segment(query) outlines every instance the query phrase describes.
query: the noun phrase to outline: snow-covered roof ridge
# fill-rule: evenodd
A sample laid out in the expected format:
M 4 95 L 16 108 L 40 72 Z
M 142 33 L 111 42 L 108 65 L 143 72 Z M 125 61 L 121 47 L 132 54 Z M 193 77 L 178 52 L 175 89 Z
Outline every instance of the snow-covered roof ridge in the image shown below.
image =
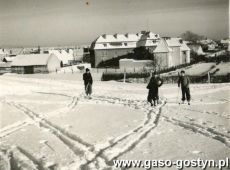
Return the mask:
M 52 55 L 55 55 L 53 54 L 27 54 L 25 55 L 17 55 L 13 61 L 12 62 L 11 66 L 24 66 L 41 65 L 47 65 L 47 63 L 49 59 Z
M 108 49 L 127 48 L 135 48 L 139 46 L 156 46 L 156 41 L 160 39 L 160 38 L 159 34 L 156 34 L 152 32 L 143 32 L 143 31 L 140 33 L 135 33 L 137 34 L 132 33 L 128 33 L 122 34 L 118 33 L 114 34 L 104 34 L 98 37 L 92 44 L 93 44 L 92 48 L 97 49 Z
M 17 57 L 4 57 L 4 59 L 3 60 L 7 62 L 11 62 Z
M 48 50 L 49 54 L 55 54 L 59 60 L 63 62 L 63 64 L 69 64 L 67 63 L 71 60 L 73 60 L 73 53 L 69 52 L 69 53 L 64 50 L 59 50 L 61 51 L 57 50 L 49 50 L 49 52 Z
M 156 53 L 166 53 L 172 51 L 168 46 L 165 39 L 161 39 L 157 46 L 153 52 Z
M 170 39 L 166 39 L 166 43 L 167 43 L 169 47 L 174 47 L 181 46 L 181 42 L 180 44 L 181 38 L 168 38 Z
M 190 49 L 186 43 L 184 42 L 182 42 L 181 47 L 180 47 L 182 51 L 190 51 Z

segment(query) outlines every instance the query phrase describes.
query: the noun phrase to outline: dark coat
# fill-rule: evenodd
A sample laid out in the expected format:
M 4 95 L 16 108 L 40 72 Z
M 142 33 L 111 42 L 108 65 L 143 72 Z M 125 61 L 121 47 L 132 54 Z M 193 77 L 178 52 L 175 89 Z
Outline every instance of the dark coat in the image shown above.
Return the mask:
M 160 78 L 158 77 L 154 78 L 156 77 L 152 77 L 150 80 L 150 81 L 147 86 L 147 89 L 149 89 L 148 97 L 148 101 L 151 102 L 151 100 L 157 100 L 159 99 L 158 92 L 158 88 L 163 84 L 163 80 Z
M 84 73 L 83 75 L 84 85 L 87 86 L 89 84 L 93 85 L 91 84 L 93 84 L 93 80 L 91 74 L 92 73 Z
M 178 87 L 182 86 L 180 87 L 184 88 L 189 88 L 190 80 L 188 77 L 189 76 L 184 75 L 186 76 L 180 76 L 178 80 Z

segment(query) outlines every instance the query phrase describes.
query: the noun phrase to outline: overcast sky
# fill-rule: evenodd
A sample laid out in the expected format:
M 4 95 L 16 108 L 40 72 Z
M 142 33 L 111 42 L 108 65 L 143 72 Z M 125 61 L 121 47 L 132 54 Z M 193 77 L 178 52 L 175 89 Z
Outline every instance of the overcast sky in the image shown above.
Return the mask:
M 142 30 L 149 30 L 162 36 L 178 36 L 187 30 L 212 38 L 221 39 L 229 36 L 229 4 L 228 0 L 88 0 L 89 4 L 86 4 L 87 0 L 0 0 L 0 46 L 43 46 L 72 45 L 89 44 L 100 35 L 105 33 L 109 34 L 120 33 L 136 33 Z

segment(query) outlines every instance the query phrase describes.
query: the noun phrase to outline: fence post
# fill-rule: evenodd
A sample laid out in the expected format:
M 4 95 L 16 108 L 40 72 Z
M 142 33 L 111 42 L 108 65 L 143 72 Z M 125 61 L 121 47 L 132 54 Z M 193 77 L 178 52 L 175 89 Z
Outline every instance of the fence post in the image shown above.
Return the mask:
M 211 83 L 210 74 L 210 72 L 208 72 L 208 83 Z
M 126 81 L 126 69 L 124 69 L 124 84 Z

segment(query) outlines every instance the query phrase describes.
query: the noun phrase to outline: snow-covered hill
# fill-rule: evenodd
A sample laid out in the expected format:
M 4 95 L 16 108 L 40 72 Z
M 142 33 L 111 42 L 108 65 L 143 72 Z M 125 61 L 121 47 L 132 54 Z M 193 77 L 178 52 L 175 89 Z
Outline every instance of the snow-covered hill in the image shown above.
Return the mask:
M 1 101 L 0 126 L 0 149 L 1 165 L 7 165 L 10 150 L 13 155 L 14 159 L 13 163 L 15 167 L 20 166 L 29 169 L 48 169 L 48 167 L 56 166 L 61 169 L 109 169 L 113 168 L 111 161 L 118 159 L 138 159 L 142 160 L 147 159 L 167 159 L 171 160 L 184 159 L 195 159 L 197 158 L 218 160 L 223 159 L 230 155 L 230 131 L 229 96 L 230 84 L 204 84 L 200 85 L 194 84 L 191 85 L 192 105 L 179 105 L 180 95 L 178 87 L 174 84 L 163 85 L 160 89 L 161 104 L 154 108 L 149 105 L 146 101 L 147 93 L 146 84 L 122 83 L 112 81 L 108 82 L 95 81 L 93 87 L 93 95 L 91 100 L 84 97 L 84 87 L 81 81 L 53 79 L 39 77 L 33 78 L 31 74 L 30 79 L 25 76 L 6 75 L 0 77 L 0 97 Z

